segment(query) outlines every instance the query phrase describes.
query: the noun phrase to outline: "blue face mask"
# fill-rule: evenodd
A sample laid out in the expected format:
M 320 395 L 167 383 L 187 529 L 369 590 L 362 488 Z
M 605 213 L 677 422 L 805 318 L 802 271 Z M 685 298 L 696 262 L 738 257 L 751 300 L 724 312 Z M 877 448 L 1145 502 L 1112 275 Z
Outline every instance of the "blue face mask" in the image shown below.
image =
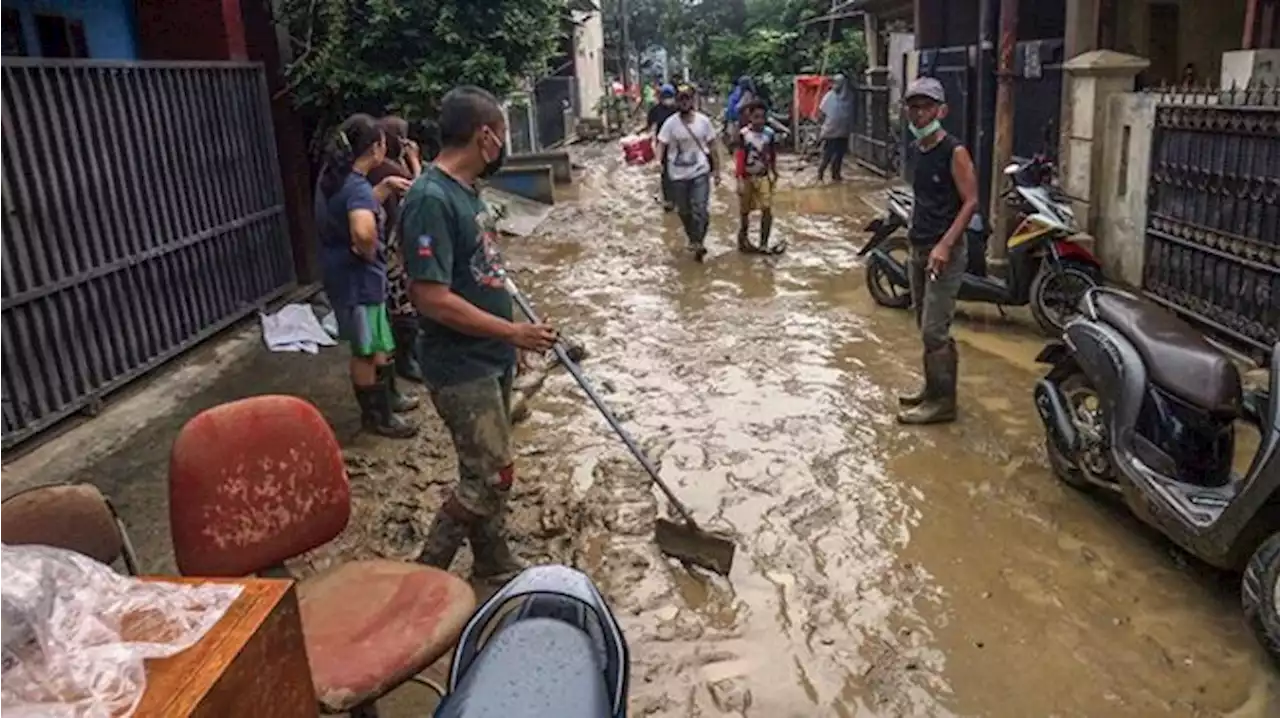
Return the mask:
M 920 129 L 913 124 L 909 124 L 910 133 L 918 140 L 925 138 L 942 128 L 940 120 L 935 119 Z

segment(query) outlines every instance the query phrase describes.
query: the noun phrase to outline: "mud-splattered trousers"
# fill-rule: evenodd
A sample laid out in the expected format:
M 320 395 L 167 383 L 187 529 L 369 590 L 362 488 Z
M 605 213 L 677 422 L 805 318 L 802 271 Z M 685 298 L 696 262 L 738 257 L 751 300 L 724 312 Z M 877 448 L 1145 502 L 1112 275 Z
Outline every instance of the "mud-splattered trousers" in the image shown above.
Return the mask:
M 909 261 L 909 281 L 913 310 L 922 335 L 925 351 L 930 352 L 940 349 L 950 344 L 950 330 L 955 314 L 958 294 L 963 276 L 967 269 L 968 252 L 964 235 L 952 245 L 950 259 L 935 280 L 928 277 L 928 257 L 933 247 L 928 245 L 912 245 Z
M 709 218 L 710 174 L 702 174 L 692 178 L 681 180 L 670 180 L 671 191 L 670 198 L 673 202 L 683 225 L 687 238 L 692 246 L 702 246 L 708 230 Z
M 451 435 L 458 458 L 459 481 L 455 494 L 458 504 L 473 516 L 488 517 L 501 512 L 514 479 L 511 408 L 514 367 L 502 375 L 431 389 L 430 398 Z

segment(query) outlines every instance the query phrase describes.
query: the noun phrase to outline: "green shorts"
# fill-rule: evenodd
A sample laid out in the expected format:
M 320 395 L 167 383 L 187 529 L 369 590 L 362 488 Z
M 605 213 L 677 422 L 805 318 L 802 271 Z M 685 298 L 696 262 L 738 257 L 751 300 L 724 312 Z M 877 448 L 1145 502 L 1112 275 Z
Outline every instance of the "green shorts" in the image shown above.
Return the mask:
M 378 354 L 394 354 L 395 344 L 387 310 L 385 303 L 374 305 L 358 305 L 353 307 L 335 308 L 340 337 L 349 343 L 353 356 L 368 357 Z

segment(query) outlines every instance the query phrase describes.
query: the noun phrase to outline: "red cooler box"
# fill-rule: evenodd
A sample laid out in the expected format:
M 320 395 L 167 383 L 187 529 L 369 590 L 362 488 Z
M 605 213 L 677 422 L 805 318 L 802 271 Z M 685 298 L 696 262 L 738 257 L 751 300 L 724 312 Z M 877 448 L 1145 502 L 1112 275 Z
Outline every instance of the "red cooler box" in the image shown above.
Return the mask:
M 621 144 L 623 149 L 625 161 L 631 165 L 640 165 L 645 164 L 653 160 L 655 156 L 650 136 L 645 134 L 622 137 Z

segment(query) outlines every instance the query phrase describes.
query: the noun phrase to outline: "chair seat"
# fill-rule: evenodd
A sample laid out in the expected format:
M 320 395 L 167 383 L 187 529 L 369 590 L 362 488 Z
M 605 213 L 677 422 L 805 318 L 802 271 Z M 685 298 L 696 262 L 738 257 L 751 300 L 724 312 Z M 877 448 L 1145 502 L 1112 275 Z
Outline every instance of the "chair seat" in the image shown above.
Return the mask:
M 300 583 L 298 591 L 301 617 L 308 658 L 319 703 L 326 712 L 341 712 L 375 699 L 431 665 L 452 648 L 475 607 L 475 595 L 468 584 L 445 571 L 413 563 L 381 560 L 348 562 Z

